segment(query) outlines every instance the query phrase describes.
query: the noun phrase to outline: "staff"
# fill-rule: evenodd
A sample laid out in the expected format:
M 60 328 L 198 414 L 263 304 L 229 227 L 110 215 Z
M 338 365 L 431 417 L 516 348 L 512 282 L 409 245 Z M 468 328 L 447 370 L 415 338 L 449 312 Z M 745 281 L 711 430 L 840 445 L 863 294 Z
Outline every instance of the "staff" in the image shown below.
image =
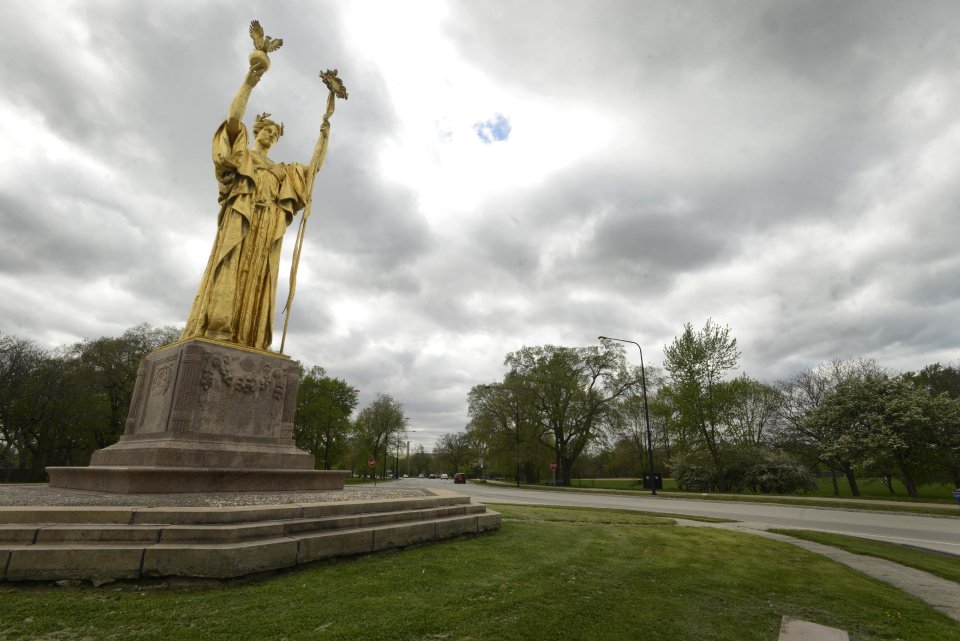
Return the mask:
M 329 137 L 330 119 L 334 112 L 336 97 L 346 100 L 348 95 L 344 85 L 337 75 L 337 69 L 322 72 L 320 76 L 329 91 L 327 102 L 327 109 L 322 121 L 320 135 L 310 164 L 309 181 L 307 192 L 307 200 L 298 230 L 295 243 L 290 275 L 289 293 L 284 309 L 285 316 L 280 350 L 282 354 L 284 348 L 291 307 L 296 287 L 296 278 L 305 231 L 306 224 L 312 209 L 312 195 L 315 177 L 323 163 L 326 154 Z

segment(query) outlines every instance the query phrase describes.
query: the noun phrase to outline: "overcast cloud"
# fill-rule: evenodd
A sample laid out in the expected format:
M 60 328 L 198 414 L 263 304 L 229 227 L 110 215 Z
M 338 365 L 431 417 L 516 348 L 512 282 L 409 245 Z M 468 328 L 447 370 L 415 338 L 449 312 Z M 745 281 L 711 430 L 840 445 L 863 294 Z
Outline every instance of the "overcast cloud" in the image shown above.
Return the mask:
M 251 99 L 246 120 L 265 110 L 285 123 L 285 135 L 271 154 L 278 160 L 309 160 L 327 98 L 317 72 L 337 67 L 351 98 L 337 104 L 328 159 L 318 178 L 286 347 L 291 356 L 360 388 L 362 404 L 385 392 L 404 403 L 416 441 L 430 447 L 440 434 L 464 428 L 468 388 L 502 376 L 504 354 L 530 344 L 588 345 L 601 333 L 639 341 L 653 365 L 686 321 L 700 327 L 708 317 L 731 327 L 741 346 L 743 371 L 768 382 L 832 358 L 867 356 L 899 371 L 960 360 L 960 4 L 954 1 L 534 2 L 75 2 L 5 1 L 5 36 L 0 42 L 0 331 L 54 346 L 111 334 L 145 321 L 155 325 L 183 325 L 214 238 L 217 207 L 209 143 L 245 73 L 251 18 L 285 41 Z M 279 295 L 284 298 L 294 229 L 290 228 Z

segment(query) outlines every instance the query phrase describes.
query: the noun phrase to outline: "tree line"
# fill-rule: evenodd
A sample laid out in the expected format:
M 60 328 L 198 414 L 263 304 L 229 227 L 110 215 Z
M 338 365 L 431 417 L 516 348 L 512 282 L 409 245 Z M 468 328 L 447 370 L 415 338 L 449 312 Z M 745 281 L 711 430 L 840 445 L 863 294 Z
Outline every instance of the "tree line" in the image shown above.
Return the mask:
M 738 372 L 740 351 L 729 327 L 719 326 L 710 319 L 698 330 L 689 323 L 665 350 L 661 367 L 646 367 L 647 407 L 640 368 L 627 366 L 625 348 L 615 341 L 587 347 L 538 346 L 507 354 L 504 363 L 507 371 L 501 380 L 474 386 L 467 397 L 470 421 L 461 439 L 475 448 L 469 457 L 476 469 L 481 459 L 486 473 L 531 483 L 542 482 L 555 464 L 557 484 L 569 485 L 576 476 L 639 476 L 648 471 L 647 414 L 649 418 L 655 470 L 672 475 L 681 489 L 720 491 L 791 492 L 816 488 L 815 474 L 830 475 L 837 495 L 841 478 L 858 497 L 857 476 L 880 477 L 893 493 L 896 478 L 913 498 L 923 483 L 960 483 L 960 368 L 934 363 L 916 372 L 891 373 L 873 360 L 833 360 L 775 382 L 763 382 Z

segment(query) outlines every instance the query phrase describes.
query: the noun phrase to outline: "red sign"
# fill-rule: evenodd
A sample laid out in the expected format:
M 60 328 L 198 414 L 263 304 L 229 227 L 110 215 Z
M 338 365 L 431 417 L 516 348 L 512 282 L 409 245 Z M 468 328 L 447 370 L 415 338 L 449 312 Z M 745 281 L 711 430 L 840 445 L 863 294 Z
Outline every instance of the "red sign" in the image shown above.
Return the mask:
M 556 462 L 552 462 L 554 463 L 551 463 L 551 468 L 552 470 L 556 470 L 557 468 L 558 467 Z
M 376 465 L 376 459 L 374 458 L 370 458 L 367 462 L 369 468 L 374 468 Z

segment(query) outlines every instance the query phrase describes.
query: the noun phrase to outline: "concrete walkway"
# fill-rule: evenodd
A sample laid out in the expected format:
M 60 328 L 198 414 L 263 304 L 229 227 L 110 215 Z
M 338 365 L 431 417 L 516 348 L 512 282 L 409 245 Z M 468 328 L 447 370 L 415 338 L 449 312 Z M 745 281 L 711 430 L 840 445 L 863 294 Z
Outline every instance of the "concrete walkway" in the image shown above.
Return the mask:
M 889 584 L 922 600 L 953 619 L 960 622 L 960 584 L 922 571 L 879 558 L 855 554 L 833 547 L 814 542 L 766 531 L 744 528 L 735 523 L 708 523 L 676 519 L 679 525 L 725 529 L 760 536 L 794 545 L 844 564 L 871 577 Z

